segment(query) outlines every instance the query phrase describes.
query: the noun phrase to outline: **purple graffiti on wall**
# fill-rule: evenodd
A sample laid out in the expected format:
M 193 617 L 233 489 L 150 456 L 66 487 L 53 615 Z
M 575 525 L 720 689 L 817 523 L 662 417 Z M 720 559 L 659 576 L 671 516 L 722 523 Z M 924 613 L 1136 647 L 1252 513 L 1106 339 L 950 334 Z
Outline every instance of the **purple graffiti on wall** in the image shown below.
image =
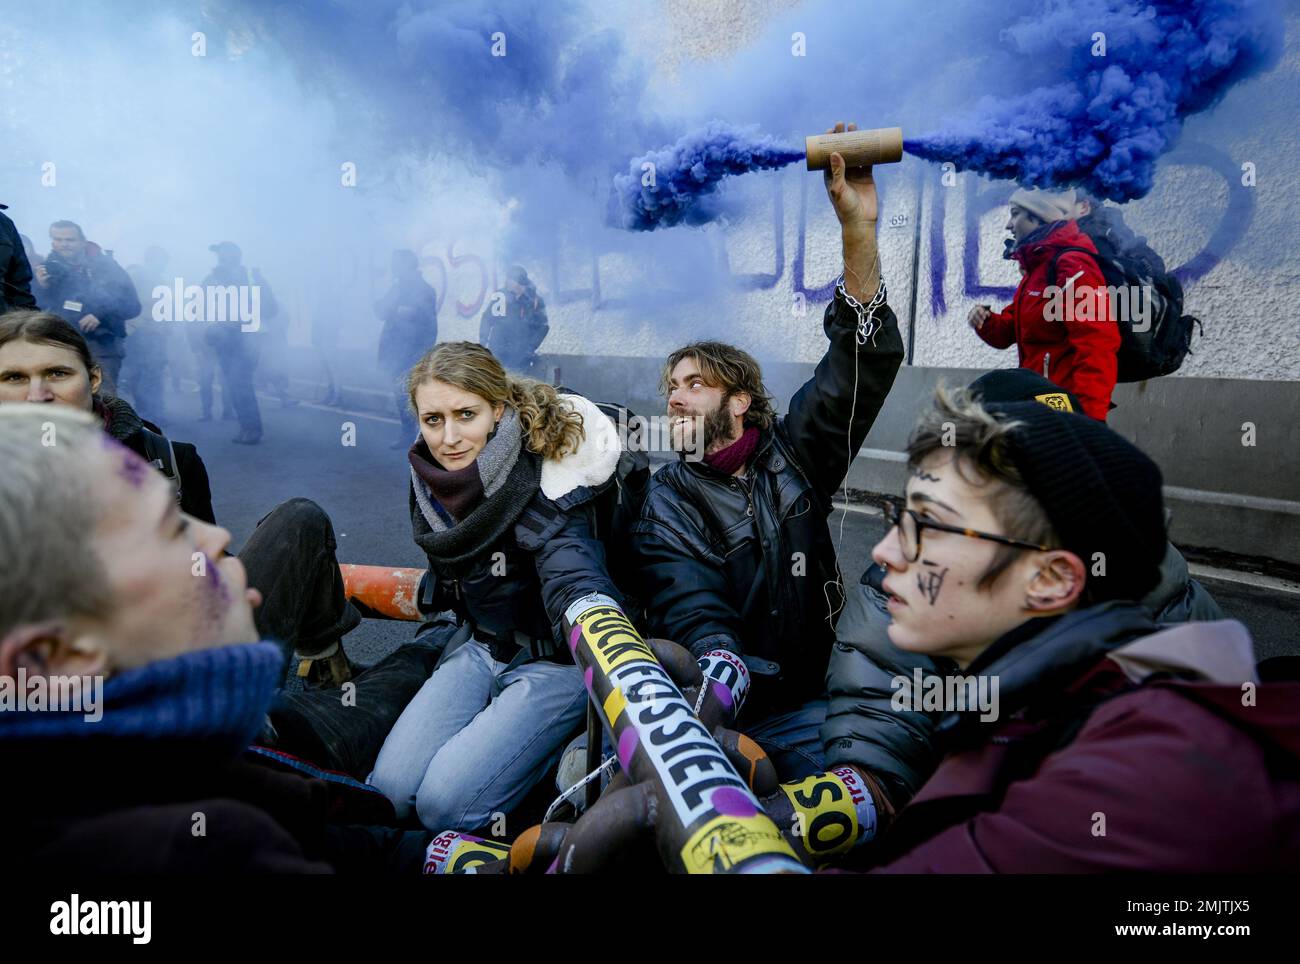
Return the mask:
M 1244 237 L 1255 215 L 1254 190 L 1241 185 L 1237 163 L 1224 152 L 1205 144 L 1187 144 L 1166 157 L 1166 164 L 1208 168 L 1225 178 L 1228 188 L 1228 203 L 1221 218 L 1202 250 L 1172 272 L 1186 286 L 1203 278 L 1219 264 Z M 987 284 L 980 277 L 981 244 L 979 223 L 989 212 L 1005 206 L 1014 187 L 1003 182 L 989 182 L 966 175 L 962 241 L 962 294 L 1008 301 L 1014 296 L 1015 285 Z M 945 228 L 948 187 L 942 187 L 931 195 L 929 234 L 930 311 L 936 319 L 947 312 L 945 282 L 949 265 Z M 436 265 L 441 283 L 436 286 L 441 309 L 453 271 L 463 266 L 478 269 L 478 289 L 472 301 L 455 303 L 460 317 L 473 317 L 495 285 L 495 271 L 490 278 L 485 258 L 472 254 L 455 255 L 455 241 L 447 246 L 448 269 L 436 255 L 422 260 L 422 266 Z M 809 178 L 801 178 L 797 241 L 791 264 L 790 290 L 813 303 L 825 303 L 832 297 L 836 278 L 814 286 L 806 281 Z M 774 179 L 772 212 L 774 268 L 772 272 L 730 274 L 735 288 L 747 291 L 775 289 L 783 276 L 785 260 L 783 179 Z M 602 298 L 598 252 L 591 253 L 591 287 L 561 288 L 559 246 L 553 252 L 550 270 L 555 301 L 560 305 L 588 299 L 593 310 L 618 309 L 625 300 Z M 719 252 L 726 265 L 726 247 Z
M 834 294 L 835 278 L 820 287 L 810 288 L 805 285 L 804 280 L 806 245 L 809 178 L 803 177 L 801 181 L 798 237 L 792 267 L 792 293 L 802 294 L 810 303 L 828 302 Z
M 946 302 L 944 284 L 947 273 L 947 256 L 944 232 L 946 210 L 947 186 L 941 183 L 940 189 L 935 193 L 931 214 L 929 244 L 931 264 L 930 276 L 931 284 L 930 304 L 932 317 L 941 317 L 946 311 Z M 921 230 L 918 224 L 916 230 Z

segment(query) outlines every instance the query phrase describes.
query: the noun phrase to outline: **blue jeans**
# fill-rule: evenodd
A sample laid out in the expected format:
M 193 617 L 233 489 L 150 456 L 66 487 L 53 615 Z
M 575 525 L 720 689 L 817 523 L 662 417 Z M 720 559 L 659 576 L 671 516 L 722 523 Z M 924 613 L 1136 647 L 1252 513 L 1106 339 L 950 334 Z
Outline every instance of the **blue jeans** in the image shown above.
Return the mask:
M 824 750 L 820 732 L 827 713 L 827 700 L 822 698 L 807 702 L 797 709 L 771 716 L 744 727 L 743 732 L 761 746 L 772 761 L 781 782 L 793 782 L 824 770 Z
M 407 817 L 413 804 L 420 822 L 431 831 L 480 828 L 492 822 L 496 813 L 511 811 L 556 762 L 568 740 L 584 720 L 588 695 L 577 667 L 544 661 L 528 662 L 506 672 L 507 664 L 493 659 L 487 647 L 470 638 L 443 661 L 404 710 L 383 744 L 368 782 L 392 800 L 398 817 Z M 492 684 L 501 675 L 501 694 L 492 699 Z

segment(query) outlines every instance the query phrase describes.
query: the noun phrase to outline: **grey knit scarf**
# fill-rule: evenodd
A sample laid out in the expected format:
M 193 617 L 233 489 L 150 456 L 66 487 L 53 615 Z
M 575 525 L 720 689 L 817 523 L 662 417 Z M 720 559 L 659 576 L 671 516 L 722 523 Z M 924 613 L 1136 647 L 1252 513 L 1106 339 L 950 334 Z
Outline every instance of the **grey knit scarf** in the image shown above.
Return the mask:
M 489 548 L 516 520 L 538 489 L 540 482 L 540 459 L 522 451 L 522 429 L 517 413 L 507 405 L 495 433 L 476 458 L 484 493 L 482 501 L 460 522 L 449 526 L 433 504 L 433 497 L 424 481 L 411 469 L 411 509 L 415 541 L 425 551 L 433 565 L 443 568 L 467 561 Z
M 509 474 L 519 457 L 522 443 L 522 429 L 517 413 L 511 406 L 507 405 L 492 437 L 476 457 L 474 464 L 477 468 L 484 492 L 484 501 L 488 501 L 505 483 Z M 411 482 L 416 501 L 428 525 L 433 532 L 446 531 L 450 528 L 432 505 L 433 496 L 428 487 L 411 467 Z

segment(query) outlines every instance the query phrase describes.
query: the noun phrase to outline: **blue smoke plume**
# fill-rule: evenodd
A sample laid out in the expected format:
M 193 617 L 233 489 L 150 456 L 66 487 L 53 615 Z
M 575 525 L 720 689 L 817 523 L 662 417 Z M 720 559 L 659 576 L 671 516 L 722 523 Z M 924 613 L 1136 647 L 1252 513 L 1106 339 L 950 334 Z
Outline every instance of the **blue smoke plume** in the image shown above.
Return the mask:
M 758 133 L 757 128 L 740 129 L 716 120 L 699 130 L 689 133 L 670 146 L 631 160 L 628 171 L 615 177 L 609 221 L 613 225 L 640 232 L 680 224 L 699 225 L 715 220 L 722 211 L 716 191 L 724 177 L 765 169 L 776 169 L 805 158 L 804 150 Z
M 923 158 L 1036 187 L 1080 186 L 1099 197 L 1121 202 L 1145 196 L 1152 187 L 1157 160 L 1176 143 L 1186 117 L 1213 106 L 1232 85 L 1276 64 L 1283 48 L 1284 26 L 1275 0 L 1054 0 L 1042 15 L 1023 19 L 1003 33 L 1014 49 L 1009 64 L 1059 61 L 1068 66 L 1065 79 L 1007 98 L 984 97 L 972 110 L 931 135 L 904 142 L 907 152 Z M 1105 55 L 1094 55 L 1097 32 L 1105 35 Z

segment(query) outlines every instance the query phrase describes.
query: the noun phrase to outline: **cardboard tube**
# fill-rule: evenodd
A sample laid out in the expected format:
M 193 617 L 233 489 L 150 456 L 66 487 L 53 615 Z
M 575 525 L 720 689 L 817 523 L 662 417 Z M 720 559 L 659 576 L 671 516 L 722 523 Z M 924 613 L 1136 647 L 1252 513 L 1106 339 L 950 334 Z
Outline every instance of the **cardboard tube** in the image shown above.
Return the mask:
M 843 156 L 847 167 L 860 167 L 883 163 L 894 163 L 902 160 L 903 148 L 902 128 L 871 129 L 810 136 L 805 139 L 808 170 L 822 170 L 830 167 L 830 153 L 837 152 Z

